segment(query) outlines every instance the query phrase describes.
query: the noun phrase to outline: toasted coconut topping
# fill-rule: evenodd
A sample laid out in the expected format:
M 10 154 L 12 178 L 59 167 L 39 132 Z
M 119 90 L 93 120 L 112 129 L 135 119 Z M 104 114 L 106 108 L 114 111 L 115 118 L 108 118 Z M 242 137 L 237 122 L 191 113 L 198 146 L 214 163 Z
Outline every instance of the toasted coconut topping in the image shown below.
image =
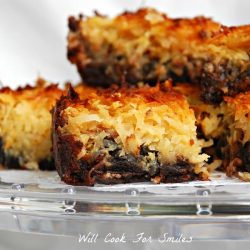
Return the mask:
M 18 88 L 16 91 L 9 88 L 4 88 L 0 90 L 0 126 L 1 152 L 1 163 L 4 165 L 8 165 L 10 161 L 9 159 L 15 159 L 15 168 L 22 167 L 32 169 L 37 169 L 39 164 L 51 159 L 51 116 L 50 111 L 57 99 L 59 99 L 63 92 L 54 84 L 47 85 L 44 81 L 40 79 L 36 87 L 27 86 L 23 88 Z

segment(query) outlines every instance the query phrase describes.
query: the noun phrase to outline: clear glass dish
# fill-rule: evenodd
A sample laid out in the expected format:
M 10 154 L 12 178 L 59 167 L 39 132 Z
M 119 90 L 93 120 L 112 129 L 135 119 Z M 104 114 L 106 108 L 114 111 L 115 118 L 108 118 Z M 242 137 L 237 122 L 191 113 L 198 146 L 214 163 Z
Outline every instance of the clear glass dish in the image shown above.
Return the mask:
M 155 239 L 166 232 L 175 237 L 182 234 L 197 240 L 220 239 L 245 239 L 250 239 L 250 183 L 243 182 L 235 178 L 228 178 L 222 173 L 214 173 L 210 181 L 198 181 L 186 183 L 164 184 L 137 183 L 133 184 L 111 185 L 97 185 L 93 187 L 73 186 L 67 185 L 61 182 L 56 172 L 39 172 L 10 170 L 0 171 L 0 229 L 16 231 L 62 235 L 77 235 L 90 232 L 98 232 L 99 237 L 104 237 L 109 232 L 121 235 L 125 232 L 127 238 L 133 238 L 141 231 Z

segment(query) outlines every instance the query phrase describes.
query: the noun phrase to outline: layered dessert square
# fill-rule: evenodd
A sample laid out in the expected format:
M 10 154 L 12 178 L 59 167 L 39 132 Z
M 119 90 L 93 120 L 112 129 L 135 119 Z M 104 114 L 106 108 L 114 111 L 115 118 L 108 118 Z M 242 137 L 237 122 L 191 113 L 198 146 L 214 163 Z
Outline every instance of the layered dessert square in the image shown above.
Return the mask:
M 241 93 L 233 97 L 224 97 L 224 101 L 218 105 L 207 104 L 199 99 L 200 89 L 189 84 L 181 84 L 173 88 L 176 90 L 185 95 L 191 107 L 194 111 L 196 117 L 197 135 L 199 139 L 204 139 L 206 143 L 203 144 L 203 152 L 210 156 L 207 167 L 210 172 L 215 169 L 219 169 L 225 172 L 229 177 L 236 176 L 246 181 L 250 181 L 250 123 L 249 119 L 250 113 L 250 91 Z
M 0 166 L 7 168 L 40 169 L 54 169 L 54 166 L 51 149 L 51 126 L 52 122 L 50 111 L 58 98 L 62 95 L 63 91 L 59 89 L 57 85 L 53 84 L 47 84 L 44 80 L 40 79 L 35 87 L 28 86 L 14 90 L 7 87 L 1 89 L 0 92 Z
M 170 77 L 175 82 L 187 82 L 201 86 L 201 97 L 206 103 L 218 104 L 222 102 L 224 95 L 233 96 L 242 91 L 248 90 L 250 86 L 250 26 L 232 27 L 226 27 L 207 18 L 201 17 L 190 19 L 184 18 L 172 19 L 153 9 L 141 9 L 135 12 L 126 12 L 114 18 L 98 15 L 91 17 L 82 16 L 69 18 L 68 51 L 68 58 L 77 68 L 84 82 L 95 85 L 109 86 L 114 83 L 119 84 L 124 83 L 135 84 L 142 81 L 154 85 L 158 82 L 163 82 Z
M 204 140 L 198 140 L 197 137 L 194 113 L 183 95 L 164 86 L 157 85 L 156 87 L 144 86 L 140 88 L 112 88 L 104 90 L 95 90 L 87 96 L 83 97 L 71 88 L 68 95 L 63 97 L 57 102 L 53 112 L 53 151 L 57 170 L 62 180 L 69 184 L 78 185 L 93 185 L 98 182 L 108 184 L 151 181 L 155 183 L 166 182 L 181 182 L 199 179 L 207 181 L 209 174 L 204 164 L 209 157 L 201 152 Z
M 228 128 L 227 109 L 227 104 L 223 101 L 219 104 L 212 104 L 204 102 L 200 97 L 201 89 L 193 84 L 188 83 L 178 84 L 173 89 L 183 94 L 187 99 L 190 106 L 193 110 L 195 115 L 196 120 L 197 132 L 197 138 L 204 140 L 202 152 L 206 153 L 210 156 L 207 162 L 207 169 L 211 172 L 217 169 L 221 169 L 223 155 L 221 150 L 226 144 L 226 135 Z
M 228 176 L 236 175 L 240 178 L 246 181 L 250 181 L 250 92 L 244 92 L 246 93 L 241 93 L 234 97 L 226 97 L 225 101 L 227 105 L 227 114 L 226 121 L 228 125 L 228 128 L 225 132 L 226 135 L 225 138 L 226 143 L 222 149 L 223 155 L 223 166 Z

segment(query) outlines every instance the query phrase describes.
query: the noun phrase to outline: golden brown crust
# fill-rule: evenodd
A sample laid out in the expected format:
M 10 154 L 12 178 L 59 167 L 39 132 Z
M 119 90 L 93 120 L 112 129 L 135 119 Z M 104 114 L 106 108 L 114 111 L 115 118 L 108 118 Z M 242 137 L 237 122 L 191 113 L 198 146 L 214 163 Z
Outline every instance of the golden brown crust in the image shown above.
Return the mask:
M 235 115 L 235 119 L 239 119 L 243 116 L 248 114 L 250 111 L 250 91 L 246 91 L 248 92 L 241 93 L 234 97 L 224 97 L 224 99 L 228 104 L 229 105 L 233 105 L 234 107 Z
M 100 99 L 104 104 L 109 105 L 116 101 L 120 102 L 122 104 L 130 103 L 132 100 L 136 99 L 138 103 L 154 103 L 155 105 L 159 105 L 166 104 L 167 99 L 167 105 L 174 107 L 175 106 L 186 108 L 187 103 L 185 97 L 180 93 L 176 91 L 173 91 L 172 87 L 168 87 L 169 83 L 165 84 L 158 84 L 154 87 L 152 87 L 145 85 L 139 88 L 135 87 L 133 88 L 123 87 L 119 88 L 115 87 L 106 89 L 96 89 L 92 88 L 88 94 L 84 96 L 80 93 L 80 96 L 82 101 L 78 101 L 81 106 L 83 102 L 87 108 L 89 103 L 85 100 L 94 98 L 96 99 Z M 76 92 L 80 92 L 76 88 Z
M 39 100 L 40 100 L 47 105 L 51 107 L 51 103 L 54 103 L 57 98 L 58 100 L 63 93 L 64 92 L 60 89 L 59 89 L 57 84 L 49 84 L 48 86 L 44 85 L 39 85 L 35 86 L 27 85 L 23 87 L 19 87 L 15 90 L 14 90 L 9 87 L 4 87 L 0 89 L 0 96 L 2 94 L 8 95 L 12 98 L 16 100 L 17 102 L 23 100 L 30 101 L 35 103 L 36 101 L 38 104 Z
M 234 49 L 239 50 L 237 49 L 242 49 L 249 53 L 250 51 L 249 38 L 250 40 L 250 25 L 242 25 L 244 26 L 235 27 L 231 27 L 223 28 L 223 31 L 219 33 L 215 36 L 208 40 L 208 43 L 218 46 L 225 46 L 229 48 L 230 49 Z

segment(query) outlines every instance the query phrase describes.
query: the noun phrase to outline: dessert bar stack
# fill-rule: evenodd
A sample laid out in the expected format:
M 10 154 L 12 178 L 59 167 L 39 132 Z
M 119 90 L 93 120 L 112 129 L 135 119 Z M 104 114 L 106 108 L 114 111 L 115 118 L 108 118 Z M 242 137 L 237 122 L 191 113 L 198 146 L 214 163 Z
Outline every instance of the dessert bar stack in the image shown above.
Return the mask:
M 67 85 L 62 91 L 56 86 L 39 84 L 34 88 L 27 87 L 16 91 L 4 88 L 0 93 L 0 164 L 6 167 L 15 167 L 33 169 L 55 168 L 64 182 L 75 185 L 93 185 L 97 183 L 112 184 L 138 182 L 166 183 L 199 180 L 209 180 L 211 172 L 216 169 L 225 172 L 229 176 L 237 176 L 243 180 L 250 182 L 250 26 L 227 27 L 204 17 L 172 19 L 154 9 L 147 8 L 132 12 L 125 12 L 117 17 L 111 18 L 97 14 L 91 17 L 80 15 L 76 17 L 69 17 L 69 27 L 67 53 L 69 61 L 75 65 L 82 79 L 81 83 L 74 87 Z M 44 167 L 43 161 L 52 162 Z

